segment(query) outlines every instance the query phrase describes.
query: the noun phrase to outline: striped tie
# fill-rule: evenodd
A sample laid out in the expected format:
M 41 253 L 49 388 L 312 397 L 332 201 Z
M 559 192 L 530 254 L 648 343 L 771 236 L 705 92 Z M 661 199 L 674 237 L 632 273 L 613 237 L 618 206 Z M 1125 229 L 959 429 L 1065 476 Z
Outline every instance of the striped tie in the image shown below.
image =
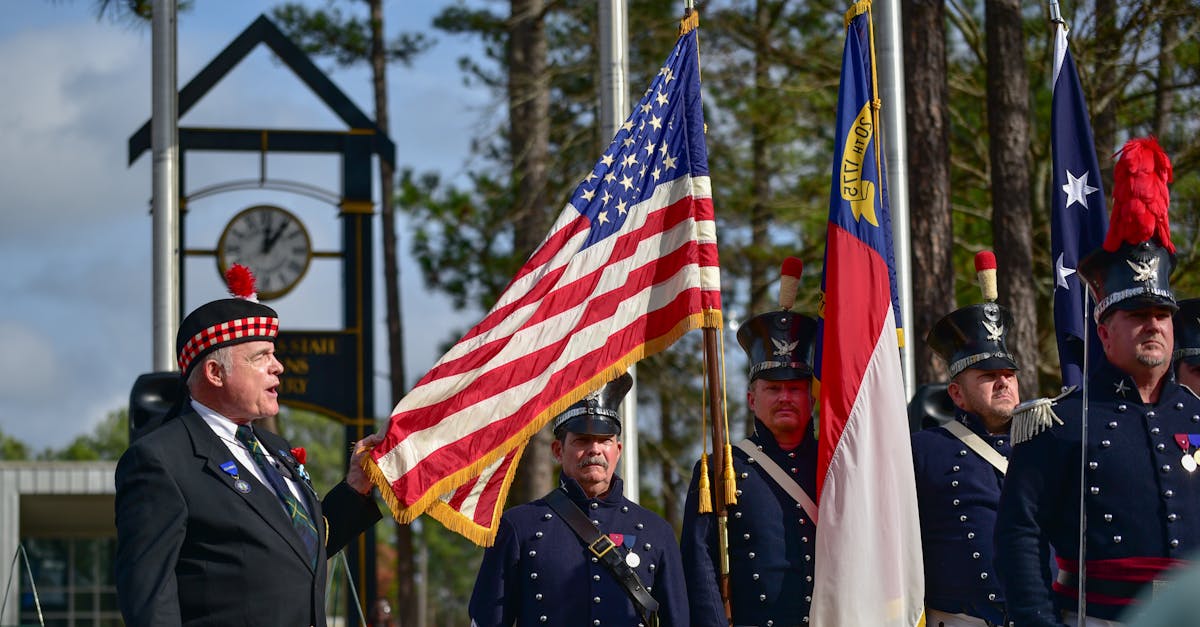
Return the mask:
M 290 490 L 281 474 L 267 458 L 265 452 L 249 425 L 240 425 L 236 431 L 236 439 L 247 447 L 262 473 L 273 488 L 290 519 L 293 526 L 309 553 L 311 566 L 315 569 L 319 551 L 317 530 L 305 508 Z

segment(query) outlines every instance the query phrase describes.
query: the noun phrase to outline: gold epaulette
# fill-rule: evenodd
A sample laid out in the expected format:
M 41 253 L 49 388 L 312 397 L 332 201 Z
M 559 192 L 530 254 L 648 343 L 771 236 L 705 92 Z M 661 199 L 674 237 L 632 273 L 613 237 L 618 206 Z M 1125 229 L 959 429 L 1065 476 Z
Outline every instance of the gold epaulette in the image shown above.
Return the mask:
M 1062 425 L 1063 421 L 1055 414 L 1052 408 L 1057 402 L 1073 392 L 1077 386 L 1069 386 L 1058 396 L 1051 398 L 1039 398 L 1021 403 L 1014 410 L 1011 423 L 1010 437 L 1014 446 L 1030 439 L 1049 428 L 1055 423 Z

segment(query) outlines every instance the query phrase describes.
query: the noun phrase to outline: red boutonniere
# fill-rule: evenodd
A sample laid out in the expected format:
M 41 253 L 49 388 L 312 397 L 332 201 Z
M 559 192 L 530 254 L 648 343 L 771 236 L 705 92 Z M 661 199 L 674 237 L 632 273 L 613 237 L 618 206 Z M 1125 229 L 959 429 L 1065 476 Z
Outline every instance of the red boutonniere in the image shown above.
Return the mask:
M 294 447 L 290 452 L 297 464 L 297 470 L 300 477 L 306 481 L 311 483 L 311 479 L 304 466 L 307 455 L 304 447 Z

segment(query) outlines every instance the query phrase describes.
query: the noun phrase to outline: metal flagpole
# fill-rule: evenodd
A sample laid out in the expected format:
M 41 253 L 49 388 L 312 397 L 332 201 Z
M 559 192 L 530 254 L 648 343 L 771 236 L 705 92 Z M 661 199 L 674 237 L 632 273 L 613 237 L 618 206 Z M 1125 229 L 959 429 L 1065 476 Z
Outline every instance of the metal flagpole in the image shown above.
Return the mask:
M 1084 627 L 1086 623 L 1086 589 L 1087 585 L 1086 572 L 1086 529 L 1087 525 L 1086 504 L 1086 488 L 1089 398 L 1089 367 L 1091 344 L 1089 314 L 1091 294 L 1077 272 L 1074 279 L 1079 282 L 1083 297 L 1083 317 L 1084 323 L 1081 386 L 1082 392 L 1080 437 L 1079 494 L 1079 510 L 1077 547 L 1078 555 L 1077 620 L 1078 627 Z M 1054 0 L 1049 0 L 1048 5 L 1050 23 L 1069 32 L 1067 24 L 1061 15 L 1058 2 Z
M 180 320 L 179 273 L 179 159 L 177 121 L 177 29 L 175 0 L 154 0 L 152 7 L 152 118 L 151 127 L 152 173 L 152 290 L 153 370 L 170 371 L 177 369 L 174 347 L 176 328 Z
M 600 119 L 602 138 L 612 138 L 629 112 L 628 89 L 628 37 L 626 0 L 598 0 L 600 35 L 599 39 L 601 72 L 600 79 L 601 114 Z M 631 365 L 628 370 L 634 382 L 620 407 L 622 430 L 622 448 L 620 473 L 624 483 L 624 496 L 635 502 L 640 502 L 640 482 L 638 448 L 637 409 L 637 378 L 636 365 Z
M 892 217 L 894 260 L 899 300 L 901 324 L 906 328 L 912 329 L 911 243 L 909 231 L 908 178 L 906 136 L 904 71 L 901 26 L 901 10 L 899 0 L 879 0 L 873 13 L 876 20 L 875 54 L 878 62 L 879 96 L 883 104 L 881 111 L 884 155 L 887 169 L 888 198 Z M 915 388 L 914 353 L 911 343 L 915 340 L 906 332 L 901 353 L 906 398 L 912 398 Z
M 1079 476 L 1079 508 L 1078 563 L 1078 599 L 1077 603 L 1078 627 L 1084 627 L 1086 622 L 1086 525 L 1087 527 L 1085 482 L 1087 469 L 1088 405 L 1089 386 L 1090 332 L 1084 334 L 1083 343 L 1081 423 L 1080 431 L 1081 435 Z M 1090 295 L 1085 286 L 1083 296 L 1085 323 L 1090 300 Z

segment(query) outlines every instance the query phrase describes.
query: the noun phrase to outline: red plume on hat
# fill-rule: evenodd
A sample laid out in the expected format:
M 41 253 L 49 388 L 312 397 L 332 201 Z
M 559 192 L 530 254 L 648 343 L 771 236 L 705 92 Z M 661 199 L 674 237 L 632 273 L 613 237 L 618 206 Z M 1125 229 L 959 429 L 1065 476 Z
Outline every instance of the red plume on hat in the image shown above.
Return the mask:
M 1114 171 L 1114 200 L 1109 222 L 1110 226 L 1102 248 L 1109 252 L 1116 252 L 1122 244 L 1139 244 L 1155 237 L 1159 244 L 1173 255 L 1176 249 L 1171 241 L 1168 216 L 1169 194 L 1167 186 L 1173 179 L 1173 170 L 1169 159 L 1153 136 L 1130 139 L 1121 150 Z
M 235 297 L 254 302 L 258 302 L 256 290 L 256 280 L 252 272 L 246 266 L 234 263 L 225 273 L 226 284 L 231 295 Z

